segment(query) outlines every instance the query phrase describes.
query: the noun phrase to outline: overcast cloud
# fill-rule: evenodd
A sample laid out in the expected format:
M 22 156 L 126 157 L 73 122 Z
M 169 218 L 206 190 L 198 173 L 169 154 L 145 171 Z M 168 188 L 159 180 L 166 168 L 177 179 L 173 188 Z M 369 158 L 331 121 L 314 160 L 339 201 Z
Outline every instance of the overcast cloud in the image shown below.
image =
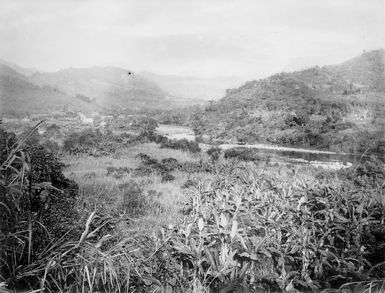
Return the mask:
M 300 0 L 196 0 L 192 1 L 176 0 L 101 1 L 15 0 L 0 0 L 0 58 L 17 63 L 23 66 L 52 71 L 68 67 L 85 67 L 95 65 L 113 65 L 137 71 L 145 70 L 157 73 L 207 77 L 236 75 L 244 78 L 261 77 L 284 70 L 288 71 L 311 66 L 338 63 L 368 50 L 384 47 L 385 38 L 384 17 L 384 0 L 332 0 L 328 1 Z

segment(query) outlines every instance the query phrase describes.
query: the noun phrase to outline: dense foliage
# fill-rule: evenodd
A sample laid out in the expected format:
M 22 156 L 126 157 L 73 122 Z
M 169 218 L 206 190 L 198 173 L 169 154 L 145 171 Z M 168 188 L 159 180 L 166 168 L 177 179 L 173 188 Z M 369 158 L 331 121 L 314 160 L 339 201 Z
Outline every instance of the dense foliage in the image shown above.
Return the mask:
M 6 266 L 3 261 L 1 278 L 11 286 L 24 282 L 35 289 L 40 285 L 52 291 L 78 292 L 82 290 L 117 292 L 124 290 L 135 292 L 150 292 L 162 290 L 169 292 L 183 291 L 190 292 L 245 290 L 252 292 L 280 291 L 295 292 L 329 290 L 324 292 L 338 292 L 338 287 L 359 291 L 369 288 L 379 291 L 385 284 L 384 254 L 385 232 L 382 225 L 385 220 L 385 208 L 383 198 L 385 174 L 384 164 L 379 161 L 369 161 L 354 168 L 336 173 L 289 167 L 275 168 L 264 161 L 242 162 L 231 158 L 221 159 L 215 147 L 209 151 L 210 160 L 181 163 L 173 158 L 155 159 L 144 153 L 137 155 L 142 164 L 136 169 L 123 167 L 107 169 L 107 176 L 118 176 L 132 172 L 138 176 L 160 175 L 163 181 L 172 180 L 174 171 L 191 174 L 182 187 L 188 196 L 178 223 L 154 233 L 147 233 L 142 229 L 127 229 L 128 222 L 146 215 L 149 209 L 164 209 L 155 199 L 159 194 L 155 191 L 144 192 L 145 178 L 142 183 L 128 181 L 116 187 L 124 194 L 115 212 L 108 211 L 107 189 L 77 206 L 84 215 L 91 213 L 87 221 L 73 222 L 76 217 L 73 200 L 77 193 L 76 184 L 64 178 L 61 172 L 61 164 L 42 148 L 27 147 L 16 151 L 12 166 L 17 170 L 31 166 L 31 177 L 20 177 L 8 164 L 15 136 L 2 132 L 2 153 L 1 186 L 2 232 L 6 231 L 0 239 L 3 250 L 3 260 L 11 256 Z M 24 165 L 20 163 L 24 154 L 30 154 L 31 159 L 24 159 Z M 9 186 L 10 178 L 16 178 L 17 185 Z M 204 171 L 210 177 L 194 177 Z M 38 231 L 43 224 L 47 234 Z M 13 264 L 13 271 L 8 270 L 9 264 Z M 13 206 L 19 204 L 20 212 Z M 68 230 L 76 233 L 64 234 Z M 16 213 L 8 213 L 9 208 Z
M 201 151 L 200 146 L 199 148 L 199 143 L 195 141 L 190 141 L 186 139 L 181 139 L 177 140 L 173 139 L 166 139 L 168 140 L 164 140 L 160 143 L 161 148 L 167 148 L 185 151 L 188 151 L 192 153 L 197 153 Z
M 265 159 L 266 160 L 267 158 L 262 157 L 262 155 L 255 151 L 251 149 L 239 148 L 232 148 L 227 150 L 226 150 L 224 154 L 224 158 L 235 158 L 239 160 L 247 162 L 250 161 L 256 161 Z
M 40 146 L 35 144 L 22 146 L 21 142 L 26 142 L 31 133 L 24 136 L 24 140 L 12 134 L 0 129 L 0 212 L 1 216 L 0 229 L 1 234 L 0 239 L 0 265 L 1 279 L 7 281 L 11 284 L 25 286 L 27 281 L 33 283 L 38 281 L 37 277 L 27 273 L 26 268 L 44 255 L 46 248 L 65 236 L 68 231 L 73 230 L 73 236 L 76 235 L 76 223 L 77 215 L 74 204 L 78 193 L 78 187 L 76 183 L 65 178 L 62 172 L 63 165 L 53 155 Z
M 179 162 L 174 158 L 165 158 L 159 161 L 143 153 L 138 153 L 137 158 L 141 160 L 141 164 L 132 172 L 137 176 L 147 176 L 151 174 L 161 175 L 162 182 L 167 181 L 172 181 L 176 178 L 172 174 L 173 171 L 179 171 L 191 174 L 194 173 L 212 173 L 215 169 L 215 165 L 209 162 L 201 160 L 193 162 Z
M 363 153 L 369 148 L 372 152 L 383 155 L 378 150 L 385 142 L 384 128 L 385 124 L 384 115 L 385 108 L 384 97 L 385 82 L 383 77 L 384 67 L 384 51 L 379 50 L 365 54 L 361 57 L 337 66 L 321 67 L 315 67 L 298 72 L 277 74 L 265 79 L 247 82 L 239 88 L 228 90 L 225 97 L 201 110 L 197 110 L 190 118 L 190 125 L 196 134 L 206 134 L 213 138 L 251 143 L 256 142 L 328 149 L 352 153 Z
M 130 145 L 139 142 L 138 137 L 134 135 L 126 134 L 114 135 L 111 131 L 103 132 L 97 129 L 86 129 L 79 132 L 75 132 L 69 135 L 64 141 L 63 146 L 63 150 L 72 154 L 79 154 L 83 153 L 95 156 L 101 156 L 110 154 L 115 153 L 117 149 L 121 147 Z
M 222 151 L 219 147 L 216 147 L 215 146 L 211 147 L 211 148 L 207 150 L 207 153 L 210 157 L 213 162 L 218 160 L 220 158 Z
M 189 215 L 177 228 L 173 245 L 176 250 L 176 255 L 199 279 L 212 287 L 230 286 L 234 289 L 239 286 L 267 291 L 272 289 L 286 291 L 297 289 L 303 291 L 336 288 L 351 282 L 358 282 L 357 290 L 364 289 L 371 279 L 384 279 L 384 258 L 380 248 L 384 248 L 385 230 L 378 225 L 385 220 L 384 202 L 381 196 L 383 188 L 373 183 L 374 173 L 364 172 L 366 178 L 372 178 L 372 182 L 365 185 L 366 189 L 360 189 L 350 180 L 341 185 L 330 183 L 324 184 L 310 178 L 301 178 L 294 175 L 276 177 L 252 168 L 251 165 L 235 165 L 227 175 L 221 174 L 212 181 L 204 181 L 191 190 L 191 202 L 185 207 Z M 377 169 L 377 182 L 383 182 L 385 165 L 381 164 L 381 170 Z M 357 170 L 347 172 L 355 178 L 364 171 Z

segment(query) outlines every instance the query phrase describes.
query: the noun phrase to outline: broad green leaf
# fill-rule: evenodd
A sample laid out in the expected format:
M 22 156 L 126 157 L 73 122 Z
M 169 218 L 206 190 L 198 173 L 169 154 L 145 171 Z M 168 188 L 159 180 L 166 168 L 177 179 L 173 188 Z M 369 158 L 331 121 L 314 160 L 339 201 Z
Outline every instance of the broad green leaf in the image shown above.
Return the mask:
M 199 231 L 202 231 L 203 230 L 205 225 L 204 222 L 203 218 L 199 218 L 198 221 L 198 227 Z
M 232 222 L 232 226 L 230 234 L 231 239 L 233 239 L 235 237 L 237 230 L 238 224 L 236 220 L 234 219 Z

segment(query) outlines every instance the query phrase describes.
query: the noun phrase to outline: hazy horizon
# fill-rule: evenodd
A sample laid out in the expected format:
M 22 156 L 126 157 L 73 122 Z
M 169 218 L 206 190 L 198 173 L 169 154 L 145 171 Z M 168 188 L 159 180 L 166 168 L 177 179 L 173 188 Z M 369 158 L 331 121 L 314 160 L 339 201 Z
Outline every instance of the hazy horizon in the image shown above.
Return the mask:
M 138 72 L 144 71 L 158 74 L 207 78 L 233 76 L 241 78 L 255 78 L 264 77 L 278 72 L 298 70 L 316 65 L 320 66 L 339 63 L 367 51 L 384 48 L 385 37 L 384 18 L 384 0 L 363 1 L 339 0 L 326 2 L 305 0 L 275 1 L 228 0 L 198 1 L 169 0 L 163 1 L 45 1 L 4 1 L 0 1 L 0 41 L 5 45 L 0 48 L 0 58 L 24 67 L 47 71 L 55 71 L 69 67 L 80 68 L 95 66 L 115 66 Z

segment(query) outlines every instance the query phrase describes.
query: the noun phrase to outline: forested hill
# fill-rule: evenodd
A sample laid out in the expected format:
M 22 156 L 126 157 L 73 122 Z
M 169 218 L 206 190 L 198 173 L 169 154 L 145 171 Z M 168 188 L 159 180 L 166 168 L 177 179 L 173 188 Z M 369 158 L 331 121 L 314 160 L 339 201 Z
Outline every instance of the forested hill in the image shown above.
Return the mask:
M 339 65 L 326 66 L 325 69 L 327 71 L 336 74 L 340 76 L 344 79 L 354 84 L 360 84 L 367 89 L 375 91 L 385 91 L 385 75 L 384 71 L 385 57 L 385 49 L 381 49 L 362 54 L 362 55 L 347 61 Z
M 228 139 L 249 142 L 265 142 L 286 145 L 297 145 L 355 152 L 359 152 L 368 143 L 372 143 L 376 137 L 383 139 L 385 105 L 384 50 L 377 50 L 365 53 L 355 58 L 338 65 L 319 67 L 288 73 L 280 73 L 265 79 L 247 82 L 240 87 L 228 90 L 224 98 L 210 105 L 192 121 L 197 131 L 202 131 L 216 138 Z

